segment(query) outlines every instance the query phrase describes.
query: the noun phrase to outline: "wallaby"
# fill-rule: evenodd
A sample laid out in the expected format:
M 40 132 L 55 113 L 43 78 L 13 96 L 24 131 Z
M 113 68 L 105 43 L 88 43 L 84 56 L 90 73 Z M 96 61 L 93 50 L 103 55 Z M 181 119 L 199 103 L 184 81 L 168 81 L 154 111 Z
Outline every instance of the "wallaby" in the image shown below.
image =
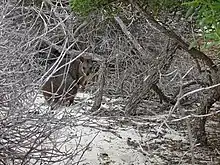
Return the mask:
M 84 89 L 87 82 L 88 76 L 92 71 L 92 60 L 89 58 L 80 57 L 69 64 L 66 64 L 70 61 L 66 59 L 62 61 L 61 61 L 58 67 L 59 71 L 58 69 L 46 82 L 43 86 L 42 88 L 43 92 L 43 94 L 46 100 L 52 107 L 53 108 L 60 102 L 64 102 L 69 101 L 70 106 L 73 102 L 79 88 L 80 86 L 83 90 Z

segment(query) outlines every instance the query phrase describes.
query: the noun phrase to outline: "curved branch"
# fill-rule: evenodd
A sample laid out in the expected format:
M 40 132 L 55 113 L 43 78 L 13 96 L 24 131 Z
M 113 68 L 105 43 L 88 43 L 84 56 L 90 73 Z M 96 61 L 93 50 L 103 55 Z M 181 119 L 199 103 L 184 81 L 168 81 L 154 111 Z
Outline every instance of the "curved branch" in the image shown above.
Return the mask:
M 202 52 L 195 48 L 193 48 L 189 49 L 189 44 L 187 43 L 179 36 L 173 31 L 168 29 L 162 25 L 157 21 L 154 18 L 151 14 L 143 5 L 136 2 L 137 1 L 129 0 L 131 4 L 133 4 L 137 10 L 141 12 L 149 22 L 152 26 L 153 26 L 158 30 L 164 34 L 175 40 L 182 48 L 186 51 L 195 59 L 199 59 L 205 62 L 206 65 L 211 69 L 215 71 L 219 70 L 217 68 L 217 67 L 209 57 Z

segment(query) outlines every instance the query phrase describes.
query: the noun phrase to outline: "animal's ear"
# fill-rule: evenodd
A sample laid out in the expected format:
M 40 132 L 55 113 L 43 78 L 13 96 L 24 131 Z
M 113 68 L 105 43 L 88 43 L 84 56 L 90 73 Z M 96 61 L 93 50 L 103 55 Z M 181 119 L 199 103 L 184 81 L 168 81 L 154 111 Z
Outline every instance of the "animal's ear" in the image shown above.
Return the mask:
M 81 56 L 80 55 L 79 60 L 83 63 L 85 60 L 85 58 Z

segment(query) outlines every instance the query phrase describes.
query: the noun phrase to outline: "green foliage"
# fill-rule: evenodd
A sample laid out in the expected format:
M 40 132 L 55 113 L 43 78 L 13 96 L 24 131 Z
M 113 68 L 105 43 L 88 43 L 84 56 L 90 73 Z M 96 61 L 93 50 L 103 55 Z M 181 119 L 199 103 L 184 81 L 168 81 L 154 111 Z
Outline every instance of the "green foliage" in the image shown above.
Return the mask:
M 126 0 L 69 0 L 72 10 L 80 14 L 85 16 L 92 12 L 96 10 L 99 10 L 104 7 L 105 9 L 109 10 L 110 4 L 113 2 L 122 2 L 126 4 L 130 3 Z M 182 7 L 181 4 L 182 4 L 182 0 L 140 0 L 140 4 L 141 3 L 145 6 L 152 11 L 155 16 L 159 14 L 162 11 L 172 11 L 176 6 Z M 110 11 L 112 9 L 111 7 Z M 114 7 L 113 10 L 115 9 Z
M 68 0 L 70 1 L 70 5 L 73 11 L 75 11 L 75 12 L 80 14 L 81 15 L 85 16 L 89 14 L 91 12 L 101 8 L 110 3 L 109 0 Z
M 139 0 L 142 1 L 142 5 L 143 4 L 155 15 L 153 16 L 157 16 L 159 13 L 164 12 L 166 11 L 171 12 L 175 9 L 174 8 L 180 7 L 181 9 L 182 0 Z
M 185 12 L 187 18 L 192 16 L 197 19 L 197 24 L 199 28 L 202 32 L 203 42 L 203 47 L 206 48 L 215 47 L 220 48 L 220 0 L 139 0 L 139 3 L 143 4 L 143 6 L 148 8 L 155 16 L 159 16 L 167 12 L 170 13 L 178 11 Z M 87 16 L 91 12 L 105 8 L 104 12 L 110 15 L 118 10 L 116 4 L 113 8 L 111 5 L 112 2 L 128 2 L 124 0 L 69 0 L 72 10 L 79 14 L 83 16 Z M 196 42 L 190 45 L 195 46 Z M 187 10 L 188 7 L 188 12 Z
M 220 46 L 220 0 L 195 0 L 183 4 L 189 6 L 189 9 L 187 13 L 186 12 L 186 17 L 193 16 L 195 16 L 199 27 L 202 31 L 204 41 L 204 45 L 202 46 L 207 49 L 211 47 L 215 47 L 219 48 Z

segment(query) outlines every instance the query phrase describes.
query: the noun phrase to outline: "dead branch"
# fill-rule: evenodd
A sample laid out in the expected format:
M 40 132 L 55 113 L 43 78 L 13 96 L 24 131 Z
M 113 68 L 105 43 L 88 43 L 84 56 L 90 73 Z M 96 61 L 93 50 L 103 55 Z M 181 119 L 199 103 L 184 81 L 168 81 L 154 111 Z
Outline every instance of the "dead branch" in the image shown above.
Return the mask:
M 139 11 L 146 17 L 150 24 L 160 31 L 160 32 L 165 34 L 176 41 L 179 45 L 195 59 L 199 59 L 203 61 L 209 68 L 215 71 L 219 70 L 217 68 L 217 67 L 209 57 L 202 52 L 195 48 L 193 48 L 189 49 L 189 44 L 186 42 L 179 36 L 173 31 L 168 29 L 157 21 L 154 18 L 150 13 L 151 12 L 148 12 L 147 8 L 142 8 L 145 6 L 136 1 L 130 0 L 131 4 L 134 4 L 135 8 Z
M 96 111 L 100 108 L 102 102 L 103 92 L 105 91 L 103 91 L 105 83 L 106 71 L 106 65 L 107 64 L 103 63 L 100 69 L 100 73 L 99 75 L 98 82 L 100 83 L 99 88 L 95 96 L 95 100 L 93 105 L 91 109 L 91 112 L 95 112 Z

